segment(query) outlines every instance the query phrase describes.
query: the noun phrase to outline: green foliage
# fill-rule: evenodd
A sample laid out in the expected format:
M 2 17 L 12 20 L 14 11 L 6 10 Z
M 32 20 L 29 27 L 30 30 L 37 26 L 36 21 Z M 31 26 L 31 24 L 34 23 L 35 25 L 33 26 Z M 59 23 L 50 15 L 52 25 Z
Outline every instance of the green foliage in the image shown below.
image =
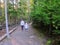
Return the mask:
M 20 18 L 27 19 L 27 15 L 28 16 L 26 11 L 27 9 L 27 5 L 26 0 L 21 0 L 19 3 L 19 8 L 18 6 L 17 12 L 19 16 L 18 17 L 20 16 Z
M 53 41 L 49 40 L 48 40 L 46 44 L 47 45 L 51 45 L 51 42 Z
M 60 34 L 60 30 L 54 30 L 55 34 Z
M 1 12 L 0 19 L 0 25 L 2 25 L 4 23 L 5 19 L 4 12 L 4 8 L 1 8 L 0 6 L 0 12 L 1 10 L 0 14 Z
M 44 29 L 42 31 L 46 32 L 44 34 L 47 33 L 48 37 L 50 33 L 50 36 L 52 36 L 53 38 L 56 38 L 54 39 L 54 43 L 52 45 L 60 45 L 59 43 L 60 41 L 59 39 L 60 39 L 60 0 L 34 0 L 34 4 L 33 4 L 33 7 L 31 12 L 31 17 L 32 17 L 33 24 L 36 27 L 40 28 L 40 29 Z M 46 45 L 51 45 L 51 40 L 49 40 L 47 41 Z M 58 39 L 58 40 L 55 39 Z M 59 38 L 59 39 L 58 38 Z M 59 40 L 59 41 L 58 40 Z M 56 43 L 56 44 L 55 44 Z
M 51 28 L 55 27 L 53 28 L 58 29 L 60 30 L 60 1 L 58 0 L 47 0 L 49 1 L 45 0 L 34 0 L 33 10 L 34 9 L 33 11 L 32 9 L 31 15 L 33 23 L 38 24 L 35 26 L 38 26 L 41 21 L 42 21 L 45 26 L 53 24 L 52 25 L 53 27 Z M 58 30 L 57 32 L 59 32 Z M 53 31 L 53 30 L 52 29 L 52 31 Z M 56 31 L 55 30 L 55 32 L 56 32 Z

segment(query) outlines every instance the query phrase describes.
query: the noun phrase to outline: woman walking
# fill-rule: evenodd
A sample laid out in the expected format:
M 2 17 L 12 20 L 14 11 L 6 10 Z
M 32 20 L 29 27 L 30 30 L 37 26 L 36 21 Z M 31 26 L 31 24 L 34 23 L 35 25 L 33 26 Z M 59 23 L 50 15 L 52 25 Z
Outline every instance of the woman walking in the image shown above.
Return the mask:
M 22 31 L 24 28 L 24 20 L 21 20 L 21 23 L 20 23 Z

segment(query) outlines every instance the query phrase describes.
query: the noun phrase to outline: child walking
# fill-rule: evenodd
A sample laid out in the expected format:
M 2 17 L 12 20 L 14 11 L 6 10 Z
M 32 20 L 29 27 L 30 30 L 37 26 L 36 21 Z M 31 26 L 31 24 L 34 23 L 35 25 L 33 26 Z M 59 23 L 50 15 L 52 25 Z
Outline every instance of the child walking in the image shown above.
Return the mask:
M 24 26 L 26 31 L 27 29 L 28 31 L 29 25 L 28 27 L 27 21 Z

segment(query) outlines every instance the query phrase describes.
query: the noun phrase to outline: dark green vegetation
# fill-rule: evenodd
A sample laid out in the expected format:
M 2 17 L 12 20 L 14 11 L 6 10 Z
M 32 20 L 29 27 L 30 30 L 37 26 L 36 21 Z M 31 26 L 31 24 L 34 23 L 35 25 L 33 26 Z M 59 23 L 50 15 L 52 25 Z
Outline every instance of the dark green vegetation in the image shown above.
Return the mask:
M 38 28 L 43 29 L 41 31 L 45 34 L 52 39 L 53 39 L 52 44 L 53 45 L 60 45 L 59 41 L 60 43 L 60 0 L 34 0 L 33 8 L 31 9 L 33 9 L 31 13 L 32 20 L 33 22 L 33 26 L 37 27 Z

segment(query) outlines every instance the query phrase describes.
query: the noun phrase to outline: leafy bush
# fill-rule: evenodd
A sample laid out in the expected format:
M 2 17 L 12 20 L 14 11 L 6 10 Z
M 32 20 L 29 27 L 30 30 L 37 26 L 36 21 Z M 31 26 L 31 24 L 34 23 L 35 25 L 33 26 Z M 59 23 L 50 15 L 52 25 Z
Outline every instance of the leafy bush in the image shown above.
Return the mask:
M 34 10 L 33 9 L 31 13 L 32 14 L 31 17 L 32 17 L 32 20 L 34 25 L 34 24 L 39 27 L 39 26 L 46 27 L 46 28 L 49 27 L 49 28 L 53 28 L 53 29 L 51 29 L 52 30 L 52 32 L 54 31 L 54 32 L 56 32 L 54 31 L 56 29 L 60 30 L 60 13 L 59 13 L 60 12 L 60 2 L 56 0 L 49 0 L 48 2 L 47 0 L 34 0 L 34 5 L 33 5 L 33 8 Z M 50 26 L 51 25 L 51 27 Z M 41 24 L 42 24 L 42 25 Z M 43 26 L 42 25 L 43 25 Z M 46 26 L 47 26 L 47 27 Z M 58 32 L 58 31 L 57 32 Z
M 55 39 L 58 39 L 58 37 L 60 37 L 59 35 L 60 35 L 60 0 L 34 0 L 34 5 L 33 5 L 33 9 L 31 13 L 32 21 L 34 26 L 35 25 L 37 27 L 41 29 L 42 28 L 43 29 L 44 28 L 44 30 L 41 31 L 43 31 L 46 32 L 48 34 L 48 33 L 51 33 L 52 37 L 54 37 L 54 41 L 56 44 L 53 43 L 53 45 L 59 45 L 60 40 L 59 41 Z M 47 42 L 47 45 L 49 45 L 51 41 L 50 40 Z M 41 28 L 40 27 L 41 27 Z M 53 35 L 52 34 L 53 34 Z M 60 39 L 60 38 L 59 38 Z

